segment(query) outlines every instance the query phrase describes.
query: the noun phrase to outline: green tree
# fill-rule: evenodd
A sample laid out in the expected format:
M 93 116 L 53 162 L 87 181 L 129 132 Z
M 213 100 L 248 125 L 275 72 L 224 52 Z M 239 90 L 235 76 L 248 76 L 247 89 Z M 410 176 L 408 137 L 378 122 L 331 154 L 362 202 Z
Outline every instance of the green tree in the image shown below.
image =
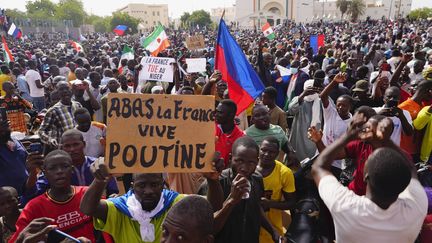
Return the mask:
M 111 17 L 103 17 L 96 15 L 92 15 L 94 14 L 86 16 L 86 17 L 84 21 L 85 24 L 89 24 L 94 26 L 96 32 L 104 33 L 109 31 L 110 25 Z
M 366 6 L 363 0 L 352 0 L 348 8 L 347 13 L 351 15 L 351 18 L 354 22 L 358 20 L 358 17 L 364 14 L 366 7 Z
M 414 20 L 421 19 L 426 19 L 430 17 L 432 17 L 432 8 L 431 8 L 423 7 L 425 8 L 421 8 L 413 10 L 409 13 L 408 17 L 411 19 L 416 19 Z
M 110 29 L 110 25 L 111 17 L 104 17 L 99 19 L 98 19 L 91 23 L 94 27 L 96 32 L 103 33 L 109 32 L 113 29 Z
M 92 15 L 87 15 L 84 20 L 84 24 L 93 24 L 93 22 L 97 21 L 103 18 L 103 17 L 97 15 L 91 14 Z
M 344 15 L 347 11 L 349 6 L 349 1 L 347 0 L 337 0 L 336 3 L 337 8 L 340 10 L 341 14 L 341 18 L 342 20 Z
M 133 17 L 126 13 L 116 12 L 114 12 L 110 21 L 110 30 L 112 30 L 118 25 L 125 25 L 129 27 L 128 32 L 129 30 L 129 33 L 133 34 L 138 32 L 137 27 L 140 22 L 141 21 L 137 18 Z
M 188 20 L 190 16 L 190 13 L 186 12 L 184 12 L 182 16 L 180 18 L 181 23 L 182 27 L 187 27 L 188 25 Z
M 16 9 L 6 9 L 5 12 L 6 16 L 8 16 L 12 18 L 13 19 L 22 19 L 26 18 L 27 15 L 26 12 L 21 11 L 15 8 Z
M 73 24 L 74 27 L 78 27 L 83 24 L 85 19 L 87 15 L 85 11 L 84 12 L 83 2 L 80 0 L 61 0 L 58 4 L 56 15 L 56 18 L 60 20 L 72 20 Z
M 27 1 L 26 3 L 26 7 L 27 13 L 30 18 L 47 19 L 52 19 L 55 17 L 56 13 L 56 8 L 57 8 L 56 4 L 52 2 L 49 0 L 38 0 L 31 2 L 32 1 Z
M 210 14 L 204 10 L 199 10 L 192 12 L 192 13 L 188 19 L 189 23 L 193 25 L 194 26 L 198 25 L 201 27 L 207 26 L 211 25 L 212 21 L 211 20 Z

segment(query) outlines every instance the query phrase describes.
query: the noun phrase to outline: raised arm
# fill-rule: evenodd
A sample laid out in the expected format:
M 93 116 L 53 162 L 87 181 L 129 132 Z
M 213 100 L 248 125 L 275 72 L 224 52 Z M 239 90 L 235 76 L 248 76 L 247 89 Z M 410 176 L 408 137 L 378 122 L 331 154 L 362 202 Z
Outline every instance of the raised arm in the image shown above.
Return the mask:
M 80 211 L 87 215 L 100 219 L 106 222 L 108 212 L 108 208 L 105 200 L 101 200 L 104 191 L 111 177 L 108 173 L 107 167 L 103 162 L 103 158 L 99 158 L 92 164 L 91 169 L 95 178 L 85 193 L 81 201 L 80 206 Z
M 390 81 L 390 85 L 392 86 L 396 86 L 398 87 L 400 86 L 398 83 L 400 76 L 404 68 L 407 64 L 412 58 L 412 56 L 410 55 L 404 54 L 400 62 L 395 70 L 394 75 L 393 73 L 392 77 Z
M 90 101 L 90 103 L 92 107 L 95 111 L 100 109 L 101 107 L 96 98 L 90 90 L 89 88 L 89 84 L 87 82 L 83 82 L 86 84 L 86 88 L 85 92 L 88 94 Z
M 222 79 L 222 77 L 221 73 L 217 70 L 215 70 L 215 71 L 211 76 L 209 80 L 203 87 L 201 95 L 212 95 L 212 91 L 214 86 L 218 81 Z
M 350 126 L 347 132 L 321 152 L 320 154 L 312 166 L 312 175 L 316 185 L 318 186 L 321 179 L 326 176 L 332 174 L 331 170 L 331 166 L 337 155 L 339 150 L 344 150 L 344 147 L 351 141 L 357 138 L 362 126 L 367 120 L 365 116 L 360 113 L 356 113 L 354 116 Z
M 338 73 L 333 79 L 323 90 L 320 94 L 320 97 L 322 101 L 324 108 L 327 108 L 329 104 L 328 96 L 332 89 L 333 89 L 340 83 L 341 83 L 345 82 L 347 77 L 346 73 Z

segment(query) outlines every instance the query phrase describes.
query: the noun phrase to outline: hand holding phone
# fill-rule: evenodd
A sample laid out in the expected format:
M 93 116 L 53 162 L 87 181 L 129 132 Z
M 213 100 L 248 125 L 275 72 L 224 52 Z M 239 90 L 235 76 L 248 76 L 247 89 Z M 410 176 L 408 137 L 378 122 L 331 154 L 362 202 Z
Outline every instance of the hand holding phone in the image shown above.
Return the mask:
M 29 146 L 28 151 L 29 153 L 33 153 L 42 154 L 43 150 L 42 144 L 40 143 L 31 143 Z

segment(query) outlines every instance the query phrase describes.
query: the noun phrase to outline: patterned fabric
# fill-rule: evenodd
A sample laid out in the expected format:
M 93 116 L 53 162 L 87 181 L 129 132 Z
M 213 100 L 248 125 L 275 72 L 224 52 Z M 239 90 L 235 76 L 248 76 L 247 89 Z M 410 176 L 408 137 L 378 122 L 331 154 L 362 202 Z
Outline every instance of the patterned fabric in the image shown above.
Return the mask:
M 73 114 L 77 109 L 82 107 L 80 103 L 73 101 L 70 106 L 62 104 L 60 100 L 58 103 L 57 103 L 48 110 L 42 123 L 39 131 L 39 135 L 42 141 L 47 144 L 52 144 L 54 139 L 59 145 L 62 134 L 67 130 L 76 127 L 76 122 L 74 120 Z
M 0 98 L 0 107 L 2 107 L 6 108 L 7 115 L 8 119 L 10 122 L 10 127 L 12 131 L 16 131 L 24 133 L 27 133 L 27 126 L 25 120 L 24 111 L 26 108 L 30 109 L 32 108 L 32 104 L 26 100 L 19 97 L 15 99 L 3 96 L 1 97 Z

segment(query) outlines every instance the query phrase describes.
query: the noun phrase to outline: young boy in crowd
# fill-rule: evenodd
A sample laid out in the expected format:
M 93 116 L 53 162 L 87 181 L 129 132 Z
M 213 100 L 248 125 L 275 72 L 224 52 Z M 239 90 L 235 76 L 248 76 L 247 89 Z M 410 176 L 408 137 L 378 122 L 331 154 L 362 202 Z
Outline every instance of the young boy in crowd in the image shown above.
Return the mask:
M 203 197 L 195 195 L 190 195 L 181 200 L 170 209 L 167 214 L 162 225 L 162 230 L 163 232 L 160 243 L 174 243 L 178 242 L 199 243 L 210 243 L 214 242 L 213 229 L 214 222 L 213 215 L 213 210 L 209 202 Z
M 285 112 L 278 106 L 276 104 L 277 92 L 276 88 L 272 87 L 266 87 L 262 95 L 262 100 L 263 104 L 267 106 L 269 108 L 270 122 L 271 124 L 280 126 L 283 130 L 285 133 L 288 127 L 287 122 L 287 116 Z
M 21 212 L 19 208 L 18 195 L 17 191 L 12 187 L 7 186 L 3 187 L 0 187 L 0 242 L 8 242 L 12 235 L 15 233 L 16 229 L 15 225 L 19 216 Z
M 259 154 L 259 164 L 256 170 L 263 176 L 264 188 L 264 197 L 261 198 L 261 204 L 269 221 L 281 236 L 283 233 L 282 211 L 290 209 L 296 204 L 295 191 L 295 185 L 294 176 L 291 170 L 282 163 L 276 160 L 279 153 L 279 142 L 274 136 L 265 137 L 261 144 Z M 261 227 L 260 234 L 260 242 L 263 243 L 272 242 L 272 236 Z
M 50 187 L 45 193 L 33 199 L 26 205 L 16 223 L 16 231 L 8 243 L 13 243 L 21 232 L 32 220 L 43 217 L 54 218 L 53 224 L 57 225 L 57 229 L 66 233 L 74 237 L 85 237 L 95 242 L 94 228 L 92 222 L 92 218 L 82 213 L 79 208 L 80 202 L 87 188 L 80 186 L 71 186 L 71 180 L 73 168 L 71 156 L 67 152 L 60 150 L 54 150 L 45 157 L 44 163 L 42 168 L 49 183 Z M 51 235 L 49 240 L 55 240 L 52 242 L 59 242 L 63 239 L 58 239 L 56 235 Z
M 246 136 L 236 139 L 232 147 L 231 167 L 222 171 L 220 177 L 207 175 L 208 191 L 207 196 L 215 211 L 215 242 L 234 243 L 259 243 L 259 234 L 261 226 L 268 231 L 274 241 L 278 242 L 280 236 L 277 230 L 269 222 L 260 204 L 260 200 L 264 195 L 264 188 L 262 176 L 255 171 L 258 164 L 259 147 L 251 137 Z

